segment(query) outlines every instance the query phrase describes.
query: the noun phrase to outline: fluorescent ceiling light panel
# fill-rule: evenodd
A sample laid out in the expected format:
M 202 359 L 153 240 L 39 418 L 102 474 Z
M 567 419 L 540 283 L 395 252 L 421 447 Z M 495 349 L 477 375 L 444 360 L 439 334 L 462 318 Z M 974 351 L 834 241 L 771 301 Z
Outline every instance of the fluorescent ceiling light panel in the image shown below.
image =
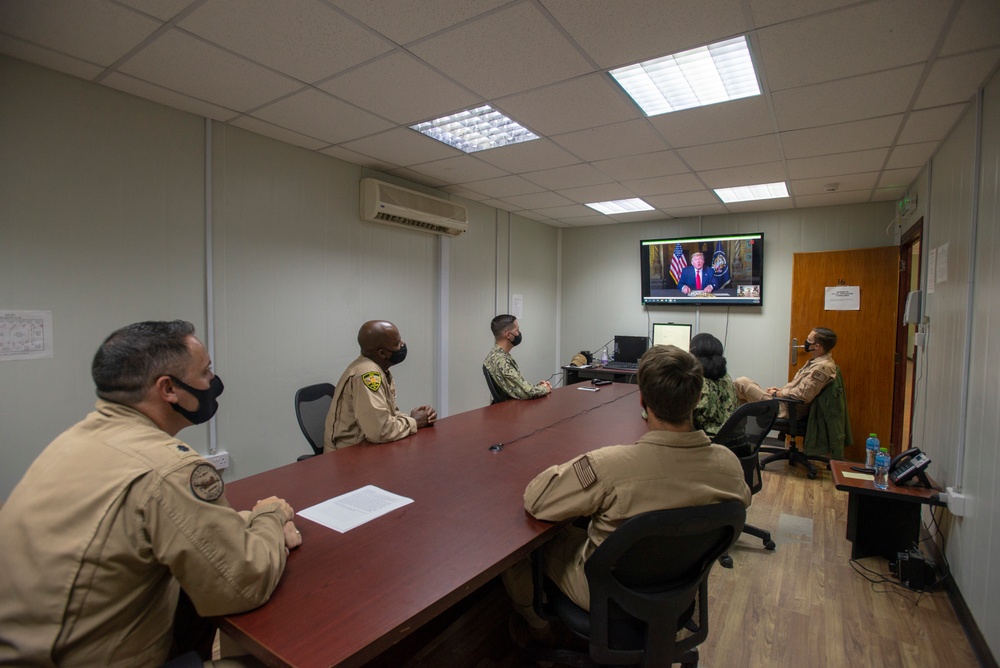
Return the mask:
M 606 215 L 610 215 L 652 210 L 655 208 L 638 198 L 633 199 L 609 201 L 593 203 L 588 203 L 585 205 Z
M 762 184 L 729 188 L 721 188 L 713 190 L 721 200 L 726 203 L 756 200 L 762 200 L 789 197 L 786 185 L 783 181 L 774 183 Z
M 655 115 L 758 95 L 760 91 L 745 35 L 724 41 L 613 70 L 609 72 L 649 117 Z
M 534 140 L 540 138 L 516 122 L 485 104 L 478 108 L 463 111 L 433 120 L 410 126 L 414 130 L 468 153 Z

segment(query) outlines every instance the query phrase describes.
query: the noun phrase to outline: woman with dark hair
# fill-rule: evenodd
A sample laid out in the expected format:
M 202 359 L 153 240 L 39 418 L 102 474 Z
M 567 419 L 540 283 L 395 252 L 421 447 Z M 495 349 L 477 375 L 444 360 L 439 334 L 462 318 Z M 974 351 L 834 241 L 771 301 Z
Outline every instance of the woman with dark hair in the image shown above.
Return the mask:
M 722 426 L 737 407 L 737 399 L 735 386 L 727 371 L 722 343 L 712 335 L 707 333 L 700 333 L 692 338 L 690 351 L 699 361 L 703 367 L 704 381 L 701 397 L 694 411 L 693 418 L 695 428 L 704 430 L 710 437 L 714 437 Z

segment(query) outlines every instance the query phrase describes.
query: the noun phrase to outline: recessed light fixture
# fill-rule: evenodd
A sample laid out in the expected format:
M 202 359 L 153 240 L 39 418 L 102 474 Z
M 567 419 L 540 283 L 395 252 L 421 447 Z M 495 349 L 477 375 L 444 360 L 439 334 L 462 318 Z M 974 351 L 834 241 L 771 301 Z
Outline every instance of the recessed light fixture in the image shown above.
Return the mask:
M 618 82 L 648 116 L 759 95 L 760 91 L 746 37 L 742 36 L 609 71 L 611 75 Z
M 414 130 L 468 153 L 529 141 L 540 138 L 533 133 L 488 105 L 459 112 L 433 120 L 410 126 Z
M 639 198 L 620 200 L 591 203 L 585 205 L 606 215 L 610 215 L 653 210 L 655 209 Z
M 715 189 L 714 191 L 721 200 L 726 203 L 781 198 L 789 196 L 785 182 L 777 182 L 773 183 Z

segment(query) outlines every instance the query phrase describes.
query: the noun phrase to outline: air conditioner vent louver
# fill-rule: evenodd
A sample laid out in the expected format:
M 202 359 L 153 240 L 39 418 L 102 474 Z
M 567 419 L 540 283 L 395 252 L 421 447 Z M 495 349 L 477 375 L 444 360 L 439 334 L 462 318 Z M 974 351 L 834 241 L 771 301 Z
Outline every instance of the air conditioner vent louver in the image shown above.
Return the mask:
M 443 235 L 456 236 L 466 231 L 468 227 L 468 209 L 463 205 L 397 186 L 371 178 L 361 179 L 361 199 L 360 212 L 362 220 L 387 224 Z

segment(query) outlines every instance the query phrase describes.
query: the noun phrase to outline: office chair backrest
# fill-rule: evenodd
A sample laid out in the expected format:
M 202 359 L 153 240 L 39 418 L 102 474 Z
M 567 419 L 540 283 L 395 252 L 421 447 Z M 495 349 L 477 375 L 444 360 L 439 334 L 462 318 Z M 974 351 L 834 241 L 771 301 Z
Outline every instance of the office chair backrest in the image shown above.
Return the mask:
M 484 364 L 482 368 L 489 391 L 491 395 L 491 405 L 493 404 L 500 403 L 509 399 L 510 397 L 500 390 L 496 385 L 486 366 Z
M 714 563 L 739 537 L 745 521 L 745 507 L 738 500 L 703 506 L 648 512 L 629 519 L 616 529 L 589 558 L 585 565 L 591 595 L 590 618 L 590 655 L 597 662 L 620 664 L 641 662 L 646 666 L 669 666 L 678 655 L 694 647 L 707 637 L 707 578 Z M 677 632 L 691 620 L 697 606 L 699 617 L 694 634 L 677 641 Z
M 743 468 L 746 482 L 752 493 L 757 493 L 762 487 L 759 463 L 759 452 L 761 444 L 770 431 L 777 417 L 780 401 L 772 400 L 748 403 L 741 406 L 730 416 L 713 439 L 713 442 L 727 446 L 739 457 Z
M 321 383 L 300 388 L 296 393 L 294 401 L 297 421 L 302 432 L 315 454 L 323 454 L 323 440 L 325 428 L 325 422 L 335 390 L 335 385 L 328 383 Z

